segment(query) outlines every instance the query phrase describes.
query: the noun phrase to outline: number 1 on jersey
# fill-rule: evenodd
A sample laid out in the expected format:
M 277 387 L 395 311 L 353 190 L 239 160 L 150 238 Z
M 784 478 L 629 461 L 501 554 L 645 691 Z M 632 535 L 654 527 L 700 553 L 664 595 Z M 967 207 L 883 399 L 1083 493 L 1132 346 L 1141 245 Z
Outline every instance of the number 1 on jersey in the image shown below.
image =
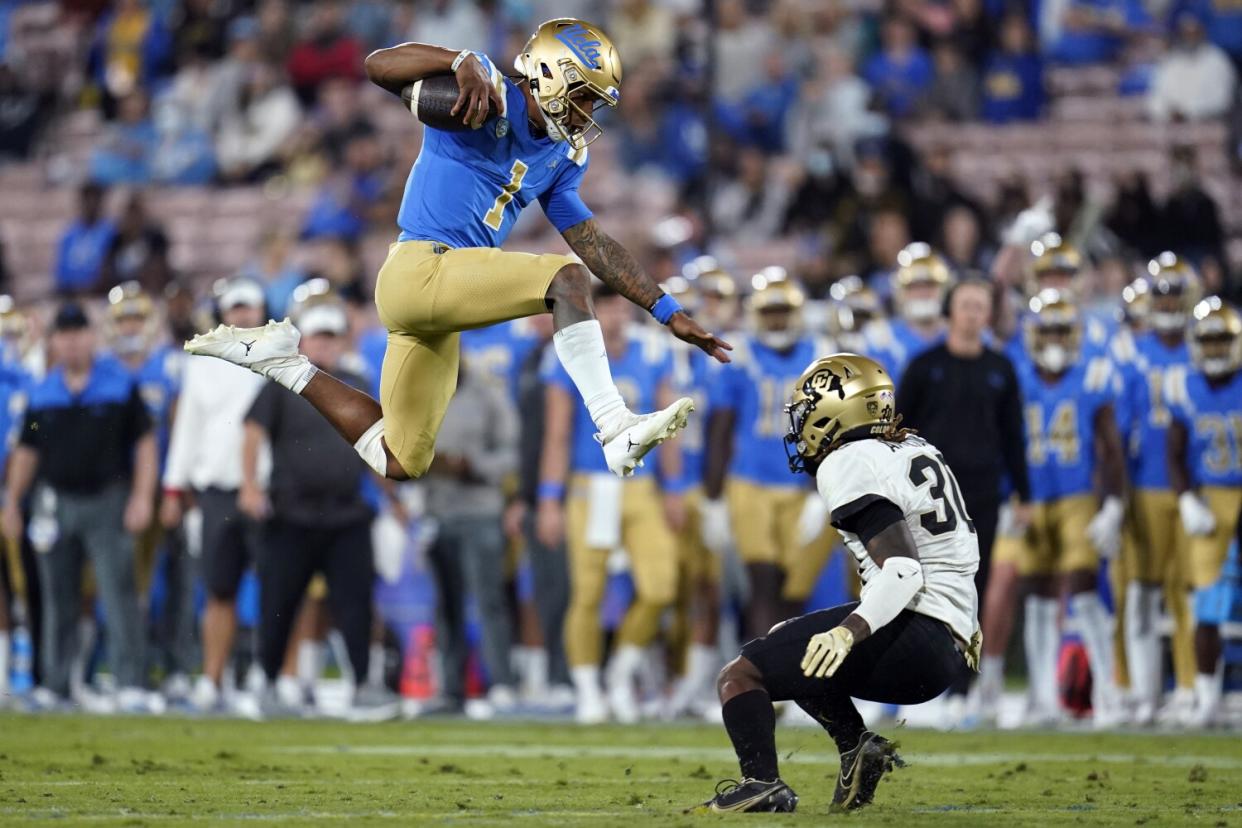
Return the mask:
M 483 219 L 483 224 L 498 232 L 503 220 L 504 209 L 512 200 L 517 191 L 521 188 L 522 182 L 528 169 L 527 165 L 520 160 L 515 159 L 511 168 L 509 182 L 505 184 L 493 205 Z

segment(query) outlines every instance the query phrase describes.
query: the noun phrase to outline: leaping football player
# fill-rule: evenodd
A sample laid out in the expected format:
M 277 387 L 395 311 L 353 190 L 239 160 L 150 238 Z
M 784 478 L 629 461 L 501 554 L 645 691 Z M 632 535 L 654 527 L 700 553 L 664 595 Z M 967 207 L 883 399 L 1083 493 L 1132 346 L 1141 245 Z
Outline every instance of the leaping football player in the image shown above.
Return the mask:
M 430 77 L 453 72 L 460 90 L 451 114 L 462 117 L 469 130 L 425 129 L 423 146 L 411 171 L 398 215 L 399 235 L 379 273 L 375 292 L 378 314 L 388 331 L 379 402 L 318 370 L 297 349 L 299 333 L 288 320 L 249 330 L 222 326 L 187 343 L 188 351 L 222 358 L 270 378 L 307 398 L 376 472 L 397 480 L 420 477 L 433 461 L 435 437 L 457 381 L 460 331 L 552 311 L 555 351 L 586 404 L 611 472 L 628 477 L 651 449 L 683 427 L 694 405 L 686 397 L 653 414 L 631 413 L 614 384 L 591 298 L 591 274 L 665 324 L 673 334 L 726 363 L 729 344 L 702 329 L 644 270 L 632 255 L 601 229 L 577 192 L 588 164 L 587 146 L 603 132 L 592 114 L 598 106 L 617 107 L 622 70 L 616 48 L 598 27 L 576 19 L 556 19 L 541 24 L 514 62 L 519 75 L 509 77 L 486 55 L 413 42 L 375 51 L 364 65 L 371 81 L 400 97 L 409 86 Z M 581 261 L 563 255 L 537 255 L 499 250 L 521 210 L 535 200 Z
M 773 701 L 792 700 L 823 726 L 841 753 L 841 766 L 832 808 L 847 811 L 869 804 L 883 775 L 899 762 L 893 743 L 867 729 L 851 697 L 893 704 L 917 704 L 941 694 L 959 676 L 964 662 L 975 669 L 979 650 L 975 573 L 979 560 L 977 538 L 955 478 L 934 446 L 898 426 L 893 380 L 876 361 L 853 354 L 837 354 L 813 361 L 797 381 L 788 407 L 789 429 L 785 442 L 791 470 L 813 475 L 830 517 L 856 562 L 862 583 L 861 600 L 788 620 L 742 648 L 741 655 L 723 669 L 717 681 L 724 722 L 741 765 L 742 781 L 719 786 L 717 795 L 699 808 L 711 811 L 793 812 L 798 798 L 779 777 Z

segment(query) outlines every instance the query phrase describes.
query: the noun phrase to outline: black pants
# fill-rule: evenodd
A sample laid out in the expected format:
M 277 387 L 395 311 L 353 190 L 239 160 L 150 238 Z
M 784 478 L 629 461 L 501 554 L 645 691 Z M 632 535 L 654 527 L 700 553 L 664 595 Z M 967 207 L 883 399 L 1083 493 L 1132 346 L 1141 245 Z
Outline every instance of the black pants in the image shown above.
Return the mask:
M 202 515 L 200 562 L 202 578 L 209 597 L 229 602 L 235 598 L 243 575 L 250 563 L 258 558 L 260 528 L 239 510 L 237 490 L 209 488 L 195 492 L 195 498 Z
M 858 606 L 857 601 L 795 618 L 779 626 L 770 634 L 747 643 L 740 654 L 754 664 L 762 674 L 764 687 L 773 701 L 809 699 L 831 697 L 847 702 L 852 697 L 889 704 L 915 704 L 925 702 L 941 694 L 957 676 L 965 663 L 947 626 L 942 621 L 907 610 L 854 647 L 832 678 L 809 678 L 803 675 L 800 665 L 808 643 L 813 636 L 837 626 Z
M 316 571 L 324 573 L 328 587 L 327 601 L 334 627 L 342 633 L 356 680 L 363 681 L 367 675 L 372 611 L 373 567 L 370 521 L 361 521 L 336 529 L 325 529 L 300 526 L 275 519 L 269 524 L 267 543 L 259 559 L 260 603 L 259 649 L 262 666 L 269 680 L 276 679 L 283 661 L 292 626 L 311 578 Z

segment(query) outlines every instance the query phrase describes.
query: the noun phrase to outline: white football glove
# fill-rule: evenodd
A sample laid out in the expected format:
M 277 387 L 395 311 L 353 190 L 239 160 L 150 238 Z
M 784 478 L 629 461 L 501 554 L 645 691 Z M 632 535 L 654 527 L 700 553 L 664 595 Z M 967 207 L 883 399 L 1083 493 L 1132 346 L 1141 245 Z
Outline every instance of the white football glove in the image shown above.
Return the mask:
M 700 506 L 700 535 L 705 546 L 715 555 L 719 556 L 723 555 L 731 542 L 730 517 L 726 501 L 722 498 L 703 500 Z
M 1052 199 L 1045 195 L 1033 205 L 1020 212 L 1002 235 L 1002 243 L 1008 246 L 1017 246 L 1026 249 L 1041 236 L 1055 228 L 1055 218 L 1052 211 Z
M 1011 501 L 1004 501 L 999 508 L 996 533 L 997 537 L 1016 537 L 1020 534 L 1017 528 L 1017 522 L 1014 515 L 1014 508 Z
M 1201 536 L 1211 535 L 1215 531 L 1216 523 L 1214 515 L 1209 507 L 1194 493 L 1190 491 L 1185 491 L 1179 496 L 1178 503 L 1179 512 L 1183 526 L 1187 534 Z
M 823 497 L 816 492 L 811 492 L 806 498 L 798 520 L 798 541 L 801 548 L 813 543 L 823 533 L 829 517 L 828 509 Z
M 817 634 L 810 639 L 801 662 L 801 668 L 805 677 L 825 678 L 833 676 L 854 645 L 854 636 L 847 627 L 837 626 L 826 632 Z
M 1120 532 L 1124 510 L 1121 500 L 1114 495 L 1105 498 L 1102 506 L 1087 526 L 1086 532 L 1088 539 L 1103 559 L 1110 560 L 1115 558 L 1120 548 Z

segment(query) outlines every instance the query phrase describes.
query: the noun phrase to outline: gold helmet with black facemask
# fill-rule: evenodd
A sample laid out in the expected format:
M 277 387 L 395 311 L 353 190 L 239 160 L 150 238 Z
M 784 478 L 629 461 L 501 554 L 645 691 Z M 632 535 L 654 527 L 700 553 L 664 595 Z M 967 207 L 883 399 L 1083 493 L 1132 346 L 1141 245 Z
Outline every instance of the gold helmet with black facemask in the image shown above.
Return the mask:
M 888 373 L 875 361 L 857 354 L 839 353 L 818 359 L 809 365 L 799 378 L 785 410 L 789 419 L 789 430 L 785 438 L 785 446 L 791 471 L 814 473 L 826 455 L 847 440 L 863 436 L 880 436 L 891 432 L 897 424 L 894 383 Z
M 1150 288 L 1150 305 L 1148 320 L 1150 327 L 1158 333 L 1182 335 L 1190 319 L 1192 310 L 1200 297 L 1200 282 L 1193 265 L 1173 252 L 1164 251 L 1147 263 Z
M 1219 378 L 1227 376 L 1242 369 L 1242 313 L 1216 296 L 1209 296 L 1194 307 L 1187 335 L 1187 339 L 1192 361 L 1197 368 L 1210 378 Z

